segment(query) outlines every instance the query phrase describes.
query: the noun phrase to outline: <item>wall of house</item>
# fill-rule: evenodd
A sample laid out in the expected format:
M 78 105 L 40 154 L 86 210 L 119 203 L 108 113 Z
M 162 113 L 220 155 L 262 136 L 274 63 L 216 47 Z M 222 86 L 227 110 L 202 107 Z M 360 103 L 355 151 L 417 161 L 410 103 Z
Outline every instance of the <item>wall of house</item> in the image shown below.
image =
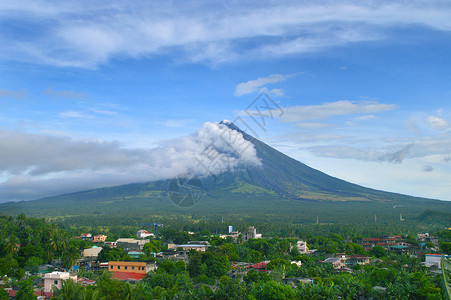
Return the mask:
M 115 261 L 110 261 L 108 266 L 108 270 L 111 272 L 124 272 L 135 273 L 146 274 L 147 272 L 147 264 L 144 262 L 135 262 Z

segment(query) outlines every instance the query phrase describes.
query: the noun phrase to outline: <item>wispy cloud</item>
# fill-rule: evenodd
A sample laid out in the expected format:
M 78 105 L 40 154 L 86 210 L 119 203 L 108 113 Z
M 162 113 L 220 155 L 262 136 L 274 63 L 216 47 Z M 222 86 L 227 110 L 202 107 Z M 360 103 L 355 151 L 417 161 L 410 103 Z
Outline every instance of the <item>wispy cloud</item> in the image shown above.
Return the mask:
M 69 99 L 82 99 L 86 97 L 86 95 L 85 94 L 73 91 L 57 90 L 51 89 L 53 88 L 49 88 L 44 91 L 45 94 L 53 97 Z
M 19 100 L 21 100 L 28 97 L 29 94 L 28 91 L 24 90 L 16 90 L 4 89 L 0 89 L 0 97 L 11 98 Z
M 95 116 L 78 111 L 66 111 L 60 113 L 59 116 L 65 118 L 71 118 L 88 119 L 93 119 L 94 117 Z
M 370 114 L 394 110 L 398 107 L 393 104 L 385 104 L 374 101 L 357 101 L 341 100 L 343 101 L 330 102 L 318 105 L 298 106 L 287 107 L 283 108 L 284 114 L 279 118 L 284 122 L 294 123 L 315 120 L 322 120 L 337 116 L 342 116 L 364 114 Z
M 434 170 L 434 168 L 430 165 L 424 165 L 422 169 L 422 171 L 427 172 L 433 172 Z
M 263 87 L 269 84 L 273 84 L 279 82 L 287 80 L 287 78 L 291 75 L 274 74 L 272 74 L 266 77 L 260 77 L 254 80 L 249 80 L 249 81 L 238 84 L 235 90 L 235 94 L 236 96 L 240 96 L 260 91 L 262 87 Z M 272 92 L 279 93 L 283 93 L 282 90 L 278 89 Z
M 386 161 L 392 163 L 396 163 L 398 164 L 402 162 L 410 150 L 414 145 L 415 144 L 408 144 L 401 149 L 390 153 L 387 153 L 380 157 L 379 160 L 384 161 Z
M 240 59 L 264 59 L 270 56 L 305 53 L 358 42 L 386 39 L 396 35 L 396 27 L 414 25 L 441 31 L 451 31 L 450 6 L 446 1 L 386 1 L 370 2 L 349 1 L 341 2 L 319 1 L 313 4 L 296 1 L 264 1 L 251 6 L 241 2 L 229 3 L 224 6 L 198 1 L 174 3 L 145 3 L 122 1 L 112 4 L 105 2 L 95 2 L 65 1 L 49 5 L 47 1 L 21 1 L 5 0 L 0 5 L 0 18 L 10 23 L 27 21 L 27 27 L 37 29 L 19 33 L 17 27 L 5 27 L 1 38 L 0 58 L 61 66 L 86 67 L 93 68 L 115 57 L 139 57 L 155 55 L 165 55 L 176 52 L 193 61 L 217 63 Z
M 177 120 L 173 119 L 169 119 L 171 120 L 167 120 L 164 122 L 164 126 L 165 126 L 173 128 L 183 127 L 192 122 L 194 120 L 190 119 L 179 119 Z

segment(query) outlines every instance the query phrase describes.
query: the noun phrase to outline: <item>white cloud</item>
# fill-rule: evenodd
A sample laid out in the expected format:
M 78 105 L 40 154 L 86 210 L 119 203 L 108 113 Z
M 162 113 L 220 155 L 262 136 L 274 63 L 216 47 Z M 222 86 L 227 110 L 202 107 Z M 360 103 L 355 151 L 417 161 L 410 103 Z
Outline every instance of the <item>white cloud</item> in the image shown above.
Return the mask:
M 0 132 L 0 171 L 0 201 L 33 199 L 49 195 L 111 185 L 167 179 L 182 174 L 190 173 L 200 176 L 215 174 L 249 165 L 260 166 L 261 162 L 252 143 L 244 139 L 241 133 L 230 129 L 226 125 L 215 123 L 205 123 L 195 134 L 163 142 L 158 147 L 150 149 L 128 149 L 115 142 L 81 141 L 68 138 L 23 133 L 4 130 Z
M 122 1 L 112 4 L 108 2 L 65 1 L 52 3 L 42 0 L 26 0 L 22 1 L 6 0 L 0 3 L 0 19 L 9 23 L 22 23 L 24 27 L 36 30 L 21 31 L 16 27 L 5 27 L 2 31 L 0 55 L 3 59 L 55 65 L 93 68 L 117 57 L 138 57 L 176 53 L 192 61 L 218 63 L 239 59 L 264 59 L 268 57 L 309 52 L 359 42 L 385 39 L 397 35 L 395 29 L 401 26 L 420 26 L 442 31 L 451 31 L 451 6 L 445 1 L 381 1 L 368 3 L 359 1 L 319 1 L 312 3 L 293 1 L 264 1 L 254 5 L 238 2 L 219 5 L 199 1 L 158 3 Z
M 274 97 L 282 97 L 284 94 L 283 89 L 272 89 L 268 91 L 269 94 Z
M 62 112 L 58 115 L 61 117 L 68 118 L 74 118 L 87 119 L 91 119 L 95 118 L 93 116 L 82 112 L 76 111 L 64 111 L 66 112 Z
M 283 108 L 283 115 L 279 118 L 284 122 L 299 122 L 325 119 L 336 116 L 341 116 L 361 114 L 375 113 L 393 110 L 397 108 L 397 106 L 393 104 L 384 104 L 374 101 L 359 101 L 361 102 L 344 100 L 342 101 L 330 102 L 319 105 L 297 106 L 287 107 Z
M 427 123 L 428 121 L 429 125 L 436 129 L 445 129 L 449 127 L 449 126 L 448 122 L 444 119 L 439 117 L 434 116 L 429 116 L 427 119 Z
M 249 81 L 238 84 L 235 90 L 235 94 L 236 96 L 240 96 L 260 91 L 260 88 L 264 87 L 265 85 L 272 84 L 279 82 L 284 81 L 290 76 L 288 75 L 276 74 L 272 74 L 266 77 L 260 77 L 254 80 L 249 80 Z M 277 94 L 283 94 L 282 90 L 278 89 L 274 90 L 270 90 L 273 92 Z

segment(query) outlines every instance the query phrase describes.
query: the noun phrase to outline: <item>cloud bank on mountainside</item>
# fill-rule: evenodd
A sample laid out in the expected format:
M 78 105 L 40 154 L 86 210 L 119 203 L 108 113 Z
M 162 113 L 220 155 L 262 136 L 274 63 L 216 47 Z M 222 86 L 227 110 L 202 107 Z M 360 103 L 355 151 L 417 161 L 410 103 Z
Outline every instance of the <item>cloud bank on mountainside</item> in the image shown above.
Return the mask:
M 261 165 L 253 144 L 243 138 L 242 134 L 229 128 L 224 124 L 206 122 L 196 133 L 164 142 L 154 149 L 128 149 L 116 142 L 82 141 L 65 138 L 9 131 L 0 131 L 0 191 L 0 202 L 31 199 L 86 189 L 130 183 L 169 179 L 177 175 L 189 173 L 201 176 L 206 176 L 249 165 L 257 166 Z

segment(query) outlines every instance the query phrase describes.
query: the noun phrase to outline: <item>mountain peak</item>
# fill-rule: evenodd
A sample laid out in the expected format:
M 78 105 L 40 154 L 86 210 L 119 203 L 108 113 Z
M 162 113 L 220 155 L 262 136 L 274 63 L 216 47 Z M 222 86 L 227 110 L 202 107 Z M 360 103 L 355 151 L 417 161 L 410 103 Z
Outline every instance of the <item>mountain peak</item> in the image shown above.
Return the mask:
M 231 121 L 227 120 L 223 120 L 218 124 L 221 124 L 226 126 L 230 129 L 238 132 L 242 134 L 244 138 L 244 139 L 249 140 L 255 139 L 254 138 L 242 130 Z

